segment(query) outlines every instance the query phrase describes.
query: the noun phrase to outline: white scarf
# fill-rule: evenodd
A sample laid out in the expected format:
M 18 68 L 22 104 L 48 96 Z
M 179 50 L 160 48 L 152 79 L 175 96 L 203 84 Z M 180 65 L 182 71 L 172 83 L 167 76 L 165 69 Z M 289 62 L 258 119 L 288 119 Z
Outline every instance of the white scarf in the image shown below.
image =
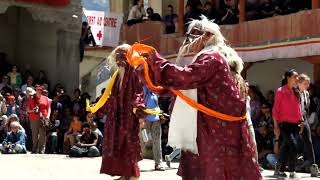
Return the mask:
M 189 151 L 195 154 L 198 154 L 197 140 L 197 115 L 198 111 L 185 103 L 181 98 L 177 97 L 175 102 L 171 116 L 168 139 L 168 145 L 172 147 L 179 148 L 185 151 Z M 182 58 L 181 60 L 176 62 L 177 65 L 183 67 L 191 64 L 202 54 L 208 51 L 213 50 L 214 46 L 208 46 L 198 53 L 192 60 L 193 61 L 188 61 Z M 188 97 L 197 102 L 197 89 L 193 89 L 189 90 L 182 90 L 181 92 Z

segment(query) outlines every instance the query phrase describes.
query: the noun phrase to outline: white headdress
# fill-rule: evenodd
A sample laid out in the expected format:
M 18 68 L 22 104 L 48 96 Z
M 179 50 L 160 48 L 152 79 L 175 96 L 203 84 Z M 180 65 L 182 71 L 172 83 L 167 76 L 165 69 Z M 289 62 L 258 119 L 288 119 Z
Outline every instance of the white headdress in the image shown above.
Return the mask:
M 119 49 L 129 49 L 132 47 L 128 44 L 123 44 L 121 45 L 120 45 L 113 50 L 107 58 L 108 64 L 111 66 L 109 67 L 113 67 L 117 66 L 116 61 L 116 51 Z

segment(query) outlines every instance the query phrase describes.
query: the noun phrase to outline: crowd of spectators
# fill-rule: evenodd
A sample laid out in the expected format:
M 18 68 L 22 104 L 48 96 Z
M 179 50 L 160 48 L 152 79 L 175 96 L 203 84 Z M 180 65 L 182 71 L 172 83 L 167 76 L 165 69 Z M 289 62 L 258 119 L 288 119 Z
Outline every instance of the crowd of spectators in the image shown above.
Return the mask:
M 4 53 L 0 53 L 0 63 L 5 66 L 0 66 L 1 77 L 0 90 L 0 153 L 25 153 L 29 152 L 37 154 L 41 154 L 45 153 L 52 154 L 67 154 L 73 157 L 81 157 L 85 156 L 94 157 L 99 156 L 102 150 L 103 133 L 104 124 L 107 120 L 103 107 L 94 114 L 86 112 L 86 100 L 91 98 L 89 94 L 78 89 L 74 90 L 73 94 L 67 93 L 61 84 L 56 84 L 53 89 L 48 80 L 44 71 L 40 71 L 37 78 L 31 72 L 27 71 L 23 74 L 16 65 L 11 65 L 6 61 L 6 57 Z M 168 112 L 170 99 L 166 98 L 160 98 L 159 102 L 164 112 Z M 168 150 L 163 152 L 167 154 L 170 154 L 170 148 L 166 146 L 168 131 L 164 131 L 161 145 Z M 48 125 L 42 124 L 42 119 L 48 119 Z M 168 123 L 161 121 L 164 127 L 168 127 Z M 98 102 L 99 96 L 93 103 Z M 103 88 L 101 95 L 105 92 Z
M 89 93 L 83 93 L 78 89 L 74 90 L 73 94 L 67 94 L 64 88 L 61 84 L 56 84 L 53 89 L 48 80 L 44 71 L 39 71 L 38 76 L 34 76 L 31 72 L 27 71 L 22 74 L 17 65 L 11 65 L 7 62 L 5 53 L 0 53 L 0 70 L 1 74 L 0 93 L 0 152 L 5 153 L 25 153 L 29 151 L 33 153 L 70 153 L 75 156 L 98 156 L 101 151 L 102 133 L 101 118 L 97 115 L 85 112 L 86 103 L 86 99 L 90 99 Z M 80 149 L 82 153 L 71 151 L 71 149 Z M 97 126 L 100 125 L 100 130 Z
M 201 15 L 205 15 L 208 19 L 213 20 L 219 25 L 226 24 L 237 24 L 239 21 L 239 0 L 208 0 L 204 2 L 199 0 L 188 0 L 185 8 L 184 21 L 185 27 L 187 27 L 189 21 L 193 19 L 199 19 Z M 302 1 L 300 0 L 246 0 L 246 20 L 254 20 L 266 18 L 279 15 L 284 15 L 297 12 L 302 10 L 311 9 L 311 0 Z M 144 0 L 135 0 L 133 5 L 129 13 L 127 24 L 130 26 L 134 24 L 149 20 L 152 21 L 160 21 L 165 23 L 166 29 L 166 33 L 168 34 L 176 32 L 176 27 L 178 19 L 178 15 L 174 12 L 175 8 L 171 5 L 167 5 L 167 11 L 163 18 L 157 13 L 154 13 L 154 10 L 150 7 L 147 8 L 147 14 L 144 8 Z

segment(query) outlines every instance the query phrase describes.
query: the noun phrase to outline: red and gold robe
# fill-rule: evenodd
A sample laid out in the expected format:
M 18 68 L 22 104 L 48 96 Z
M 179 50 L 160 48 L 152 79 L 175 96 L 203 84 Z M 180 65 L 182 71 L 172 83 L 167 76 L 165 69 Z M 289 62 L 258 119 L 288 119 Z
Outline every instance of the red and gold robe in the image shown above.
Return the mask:
M 139 137 L 140 128 L 139 123 L 139 117 L 133 113 L 133 107 L 144 108 L 143 93 L 143 87 L 135 73 L 133 68 L 127 67 L 124 74 L 121 87 L 120 88 L 121 79 L 120 75 L 117 76 L 109 98 L 104 107 L 106 110 L 107 120 L 105 124 L 104 133 L 102 163 L 100 172 L 113 176 L 126 176 L 130 177 L 132 176 L 139 177 L 140 173 L 138 163 L 141 159 L 141 153 Z M 143 116 L 143 112 L 139 114 Z

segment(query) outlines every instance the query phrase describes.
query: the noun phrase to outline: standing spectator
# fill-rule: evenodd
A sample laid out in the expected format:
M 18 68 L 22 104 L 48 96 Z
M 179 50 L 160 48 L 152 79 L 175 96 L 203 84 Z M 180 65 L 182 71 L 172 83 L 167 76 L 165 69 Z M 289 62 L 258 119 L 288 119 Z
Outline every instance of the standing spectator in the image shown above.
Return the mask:
M 154 13 L 154 10 L 150 7 L 148 7 L 147 10 L 147 14 L 148 20 L 155 21 L 162 21 L 162 19 L 160 15 L 158 13 Z
M 43 89 L 43 87 L 39 85 L 36 85 L 35 88 L 36 89 L 36 93 L 34 97 L 28 101 L 27 112 L 28 112 L 31 125 L 32 135 L 32 143 L 33 141 L 32 153 L 38 153 L 43 154 L 45 153 L 46 137 L 46 131 L 45 127 L 40 121 L 41 118 L 45 118 L 49 119 L 50 117 L 50 109 L 49 99 L 45 96 L 42 95 Z
M 83 126 L 83 132 L 78 143 L 70 149 L 70 156 L 73 157 L 96 157 L 100 156 L 100 153 L 97 147 L 98 142 L 98 138 L 97 136 L 92 130 L 89 124 L 88 123 L 84 123 Z
M 20 122 L 23 127 L 26 131 L 26 134 L 28 138 L 26 140 L 26 147 L 28 151 L 31 151 L 32 149 L 32 135 L 31 130 L 30 123 L 27 111 L 28 101 L 32 100 L 35 93 L 35 91 L 30 87 L 28 87 L 26 91 L 26 93 L 22 100 L 22 103 L 21 103 L 19 116 Z
M 134 2 L 133 6 L 130 11 L 129 14 L 127 23 L 128 25 L 129 26 L 133 25 L 137 23 L 141 23 L 143 20 L 143 19 L 146 15 L 146 13 L 144 7 L 144 0 L 134 0 Z
M 295 173 L 297 153 L 298 151 L 298 146 L 297 142 L 299 134 L 302 134 L 303 130 L 303 119 L 300 104 L 299 98 L 300 98 L 299 92 L 296 88 L 298 81 L 298 74 L 294 69 L 289 71 L 285 72 L 283 81 L 282 82 L 282 87 L 278 88 L 275 99 L 275 103 L 273 108 L 274 130 L 275 135 L 277 136 L 281 135 L 282 143 L 281 141 L 280 157 L 279 162 L 276 166 L 275 171 L 275 175 L 281 177 L 285 177 L 287 176 L 284 172 L 286 164 L 287 162 L 288 164 L 290 174 L 290 178 L 298 178 L 297 174 Z M 290 104 L 290 106 L 287 105 Z
M 172 5 L 168 5 L 168 16 L 167 14 L 164 18 L 164 20 L 166 27 L 166 33 L 168 34 L 177 32 L 176 31 L 176 24 L 178 19 L 178 15 L 174 13 L 174 9 Z
M 25 142 L 26 136 L 25 132 L 19 129 L 20 125 L 19 122 L 12 122 L 10 125 L 10 131 L 7 135 L 6 139 L 2 142 L 2 145 L 0 145 L 0 149 L 1 153 L 6 154 L 15 154 L 26 153 L 26 149 Z
M 303 114 L 304 124 L 304 130 L 302 136 L 303 141 L 304 157 L 304 163 L 296 168 L 297 171 L 301 171 L 302 169 L 309 168 L 310 166 L 311 176 L 313 177 L 317 177 L 319 172 L 318 167 L 315 163 L 315 156 L 313 147 L 312 143 L 311 132 L 310 126 L 308 120 L 309 116 L 309 112 L 310 100 L 308 91 L 307 91 L 310 85 L 310 79 L 307 75 L 303 74 L 300 74 L 299 77 L 298 86 L 300 94 L 300 98 L 301 108 Z
M 18 70 L 17 66 L 15 65 L 13 65 L 12 70 L 12 71 L 8 73 L 8 75 L 10 78 L 10 83 L 13 88 L 17 88 L 17 87 L 21 88 L 20 87 L 22 83 L 22 77 Z
M 164 171 L 163 167 L 161 166 L 162 158 L 161 139 L 161 124 L 160 120 L 159 115 L 153 115 L 149 114 L 145 119 L 146 120 L 145 125 L 146 130 L 151 133 L 153 145 L 152 147 L 153 153 L 153 158 L 155 162 L 155 170 L 158 171 Z M 158 97 L 146 87 L 143 87 L 145 105 L 147 109 L 160 109 L 158 105 Z
M 9 116 L 12 114 L 17 114 L 15 115 L 19 116 L 20 110 L 19 104 L 18 106 L 16 103 L 15 97 L 11 95 L 11 97 L 10 95 L 7 99 L 8 104 L 7 102 L 7 111 L 6 115 Z
M 29 87 L 33 89 L 34 89 L 33 82 L 33 78 L 30 74 L 27 78 L 26 84 L 22 85 L 21 90 L 23 93 L 26 93 L 28 87 Z
M 12 87 L 9 83 L 9 77 L 6 75 L 5 74 L 2 78 L 2 83 L 0 83 L 0 92 L 10 93 L 11 95 L 12 91 Z

